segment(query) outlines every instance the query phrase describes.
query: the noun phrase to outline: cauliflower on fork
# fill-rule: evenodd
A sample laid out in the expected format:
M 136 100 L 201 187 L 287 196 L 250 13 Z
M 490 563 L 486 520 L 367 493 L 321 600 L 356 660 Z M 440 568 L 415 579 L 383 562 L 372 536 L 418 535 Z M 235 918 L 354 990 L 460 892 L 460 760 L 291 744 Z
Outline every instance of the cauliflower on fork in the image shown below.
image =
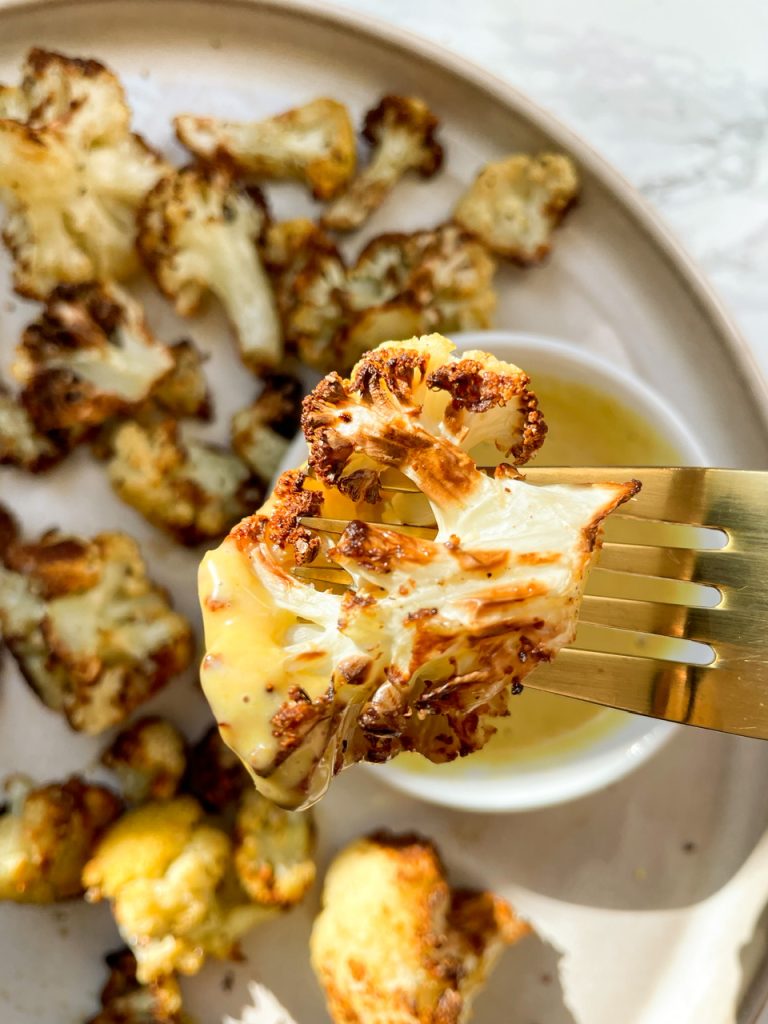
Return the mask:
M 130 111 L 120 82 L 112 72 L 96 61 L 76 59 L 34 48 L 27 55 L 19 88 L 7 89 L 0 99 L 0 196 L 8 207 L 3 237 L 15 260 L 14 279 L 16 290 L 27 297 L 44 298 L 57 284 L 126 278 L 138 268 L 135 250 L 135 216 L 140 202 L 168 167 L 130 127 Z
M 346 106 L 332 99 L 320 98 L 258 122 L 236 122 L 217 118 L 182 115 L 175 118 L 174 123 L 179 140 L 203 162 L 214 163 L 226 160 L 242 175 L 255 179 L 299 179 L 310 187 L 315 198 L 326 200 L 337 194 L 348 182 L 354 173 L 356 161 L 355 135 Z
M 493 478 L 478 470 L 469 452 L 494 442 L 500 454 L 524 463 L 544 440 L 544 426 L 525 373 L 480 352 L 454 358 L 450 342 L 437 336 L 382 346 L 359 361 L 348 381 L 330 373 L 305 401 L 303 423 L 314 479 L 300 471 L 284 474 L 264 510 L 239 525 L 201 567 L 200 585 L 207 649 L 201 679 L 225 740 L 242 758 L 262 793 L 285 806 L 309 806 L 321 796 L 334 773 L 359 760 L 382 761 L 404 750 L 416 750 L 437 763 L 478 750 L 493 732 L 492 717 L 506 713 L 506 692 L 573 639 L 580 596 L 599 537 L 601 520 L 636 491 L 637 482 L 587 486 L 531 486 L 514 467 L 502 464 Z M 396 470 L 417 485 L 438 527 L 435 539 L 368 522 L 399 510 L 382 491 L 382 475 Z M 314 564 L 349 583 L 345 593 L 317 590 L 305 576 Z M 348 519 L 350 524 L 332 544 L 303 520 L 316 516 Z
M 64 714 L 71 728 L 94 735 L 124 720 L 132 711 L 188 666 L 192 656 L 192 631 L 186 620 L 172 610 L 164 593 L 151 582 L 135 541 L 120 533 L 103 533 L 86 540 L 49 531 L 36 542 L 20 541 L 9 517 L 0 552 L 0 634 L 30 686 L 47 706 Z
M 256 190 L 246 190 L 235 183 L 230 172 L 220 167 L 187 167 L 164 176 L 147 196 L 139 213 L 138 247 L 148 270 L 163 293 L 174 301 L 177 312 L 183 316 L 193 315 L 207 292 L 213 293 L 221 302 L 234 330 L 243 361 L 251 368 L 258 370 L 278 363 L 282 353 L 282 337 L 272 288 L 261 261 L 258 246 L 267 224 L 266 207 Z

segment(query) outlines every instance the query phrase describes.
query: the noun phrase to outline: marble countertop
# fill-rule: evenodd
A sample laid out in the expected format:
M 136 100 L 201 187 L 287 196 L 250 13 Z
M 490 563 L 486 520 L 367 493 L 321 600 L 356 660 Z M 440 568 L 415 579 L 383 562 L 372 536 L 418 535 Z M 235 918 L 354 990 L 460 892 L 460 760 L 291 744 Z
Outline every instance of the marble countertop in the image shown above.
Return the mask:
M 535 5 L 509 0 L 390 0 L 347 0 L 345 5 L 400 25 L 447 46 L 506 78 L 578 131 L 620 169 L 659 210 L 712 281 L 753 348 L 764 374 L 768 377 L 768 39 L 768 6 L 760 0 L 734 0 L 713 13 L 695 0 L 617 0 L 580 0 L 578 7 L 568 0 L 538 0 Z

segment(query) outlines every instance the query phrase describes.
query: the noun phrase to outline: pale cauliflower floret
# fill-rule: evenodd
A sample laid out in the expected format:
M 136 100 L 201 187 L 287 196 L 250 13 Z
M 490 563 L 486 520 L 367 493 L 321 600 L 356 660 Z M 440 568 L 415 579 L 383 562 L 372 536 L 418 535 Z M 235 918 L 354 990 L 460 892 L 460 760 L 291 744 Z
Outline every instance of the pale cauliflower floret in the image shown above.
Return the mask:
M 27 56 L 20 87 L 0 103 L 0 193 L 8 208 L 3 238 L 15 258 L 15 289 L 26 296 L 44 298 L 56 284 L 125 278 L 137 269 L 135 250 L 135 216 L 139 204 L 167 167 L 139 136 L 130 132 L 130 113 L 120 81 L 99 62 L 78 60 L 34 48 Z
M 174 359 L 168 347 L 156 340 L 150 331 L 141 306 L 117 285 L 91 283 L 59 286 L 50 294 L 38 319 L 27 326 L 16 351 L 13 373 L 22 388 L 20 399 L 39 431 L 65 437 L 69 446 L 116 414 L 129 412 L 148 398 L 152 391 L 174 368 Z
M 507 695 L 539 661 L 547 661 L 574 638 L 579 602 L 604 517 L 638 490 L 636 482 L 579 486 L 531 486 L 510 466 L 499 466 L 493 478 L 478 470 L 464 448 L 478 449 L 495 440 L 503 453 L 524 462 L 541 443 L 544 427 L 522 370 L 479 352 L 455 361 L 450 343 L 438 336 L 382 346 L 362 359 L 348 381 L 330 373 L 304 402 L 303 422 L 313 479 L 299 471 L 283 474 L 262 511 L 239 524 L 216 552 L 209 552 L 201 567 L 200 590 L 208 652 L 200 678 L 226 741 L 241 756 L 262 793 L 283 806 L 307 807 L 320 798 L 335 773 L 358 760 L 382 761 L 409 749 L 439 763 L 480 749 L 494 731 L 491 718 L 506 713 Z M 363 522 L 397 510 L 394 499 L 379 501 L 382 472 L 401 472 L 417 486 L 425 524 L 437 522 L 437 536 L 408 534 Z M 322 539 L 304 519 L 319 515 L 351 521 L 334 544 Z M 349 585 L 345 593 L 316 589 L 304 576 L 316 571 L 328 581 Z
M 174 119 L 177 136 L 201 161 L 215 163 L 225 158 L 239 173 L 254 179 L 296 179 L 307 183 L 316 199 L 329 199 L 345 186 L 355 172 L 356 148 L 354 131 L 346 107 L 334 99 L 320 98 L 275 116 L 256 122 L 238 122 L 208 117 L 181 115 Z
M 363 137 L 374 147 L 369 162 L 348 187 L 329 207 L 323 216 L 322 222 L 325 227 L 340 231 L 349 231 L 360 227 L 373 211 L 379 207 L 405 173 L 413 169 L 426 179 L 433 176 L 442 165 L 443 150 L 436 138 L 438 120 L 423 100 L 413 97 L 387 95 L 364 116 Z
M 106 955 L 105 960 L 110 973 L 100 997 L 102 1008 L 96 1016 L 88 1020 L 87 1024 L 194 1024 L 193 1019 L 182 1011 L 181 994 L 178 982 L 173 975 L 159 977 L 150 985 L 144 986 L 136 979 L 136 959 L 128 948 Z
M 192 653 L 192 632 L 186 620 L 172 610 L 164 593 L 151 582 L 135 541 L 123 534 L 106 533 L 84 540 L 52 532 L 35 542 L 11 541 L 2 553 L 0 564 L 0 632 L 26 680 L 45 704 L 64 714 L 72 728 L 94 735 L 120 722 L 189 664 Z
M 364 351 L 391 337 L 407 337 L 433 330 L 466 330 L 489 327 L 497 299 L 492 285 L 496 264 L 485 248 L 453 224 L 446 224 L 433 230 L 404 234 L 385 234 L 371 240 L 350 268 L 346 268 L 338 252 L 318 229 L 297 240 L 278 271 L 277 292 L 287 343 L 297 349 L 303 360 L 320 369 L 349 368 Z
M 550 251 L 553 232 L 578 195 L 580 184 L 574 163 L 563 154 L 544 153 L 537 156 L 518 154 L 488 164 L 460 200 L 454 211 L 455 221 L 500 256 L 524 265 L 540 262 Z
M 243 888 L 254 901 L 267 905 L 290 906 L 300 901 L 314 881 L 316 870 L 313 858 L 314 832 L 310 816 L 306 813 L 295 813 L 283 810 L 251 788 L 243 796 L 237 815 L 235 830 L 237 844 L 234 855 L 235 868 Z
M 132 803 L 141 803 L 149 799 L 169 799 L 175 795 L 186 768 L 186 748 L 183 736 L 171 722 L 152 716 L 139 719 L 119 734 L 102 755 L 102 763 L 117 775 L 122 793 Z
M 120 813 L 121 803 L 113 793 L 104 787 L 85 783 L 75 775 L 63 783 L 55 783 L 38 787 L 19 776 L 8 778 L 0 791 L 0 900 L 33 903 L 45 903 L 76 898 L 82 894 L 81 872 L 101 833 Z
M 526 935 L 530 929 L 502 899 L 490 893 L 451 889 L 433 844 L 417 836 L 376 835 L 353 843 L 336 856 L 326 875 L 322 909 L 314 924 L 310 942 L 312 965 L 326 995 L 330 1015 L 337 1024 L 463 1024 L 471 1017 L 472 1001 L 485 982 L 504 949 Z
M 49 468 L 66 455 L 65 446 L 38 431 L 29 414 L 19 400 L 0 381 L 0 465 L 11 465 L 30 472 L 38 472 Z
M 151 523 L 167 532 L 181 544 L 192 545 L 220 535 L 252 509 L 263 491 L 252 479 L 250 470 L 240 458 L 225 449 L 188 437 L 183 427 L 172 418 L 163 416 L 144 422 L 124 422 L 116 428 L 110 441 L 111 453 L 107 468 L 110 482 L 121 499 L 135 508 Z
M 172 173 L 160 180 L 147 197 L 139 214 L 138 245 L 144 262 L 160 288 L 174 303 L 178 314 L 189 317 L 198 309 L 206 293 L 211 292 L 219 299 L 234 329 L 242 358 L 249 367 L 256 370 L 279 363 L 282 352 L 281 330 L 271 286 L 261 262 L 258 244 L 265 229 L 267 217 L 263 201 L 234 183 L 230 174 L 222 169 L 189 167 Z
M 232 419 L 232 446 L 234 451 L 250 468 L 256 477 L 266 486 L 273 478 L 288 449 L 291 441 L 299 429 L 302 392 L 301 383 L 294 377 L 285 373 L 265 375 L 262 391 L 257 399 L 249 406 L 237 412 Z
M 88 900 L 110 899 L 114 916 L 122 937 L 137 958 L 137 980 L 145 985 L 172 972 L 197 974 L 206 956 L 228 957 L 236 955 L 239 937 L 272 914 L 270 909 L 247 901 L 231 870 L 232 843 L 223 830 L 203 822 L 203 808 L 191 797 L 185 796 L 169 801 L 148 803 L 127 813 L 106 833 L 82 874 Z
M 250 1002 L 241 1012 L 237 1020 L 228 1015 L 224 1017 L 223 1024 L 296 1024 L 296 1022 L 288 1013 L 272 992 L 258 982 L 250 981 L 248 987 Z

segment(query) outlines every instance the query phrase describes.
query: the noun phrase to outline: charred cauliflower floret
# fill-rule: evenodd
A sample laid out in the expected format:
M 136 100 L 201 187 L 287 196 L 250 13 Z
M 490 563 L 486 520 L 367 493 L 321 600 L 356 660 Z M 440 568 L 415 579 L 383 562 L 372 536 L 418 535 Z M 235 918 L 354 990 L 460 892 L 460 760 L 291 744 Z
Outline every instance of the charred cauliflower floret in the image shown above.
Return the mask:
M 31 472 L 39 472 L 49 468 L 62 459 L 66 453 L 66 445 L 60 441 L 39 432 L 26 409 L 17 397 L 12 394 L 4 384 L 0 381 L 0 465 L 10 465 Z
M 251 788 L 243 796 L 237 815 L 235 832 L 237 843 L 234 855 L 235 868 L 241 884 L 252 900 L 265 905 L 290 906 L 299 902 L 313 883 L 316 871 L 313 858 L 314 832 L 309 814 L 286 812 Z
M 74 775 L 65 782 L 36 787 L 19 775 L 7 779 L 0 792 L 0 900 L 30 903 L 48 903 L 76 898 L 82 894 L 81 872 L 100 835 L 120 815 L 121 803 L 111 791 L 101 786 L 87 784 Z
M 576 486 L 528 484 L 514 467 L 501 464 L 493 477 L 478 470 L 468 451 L 491 449 L 523 463 L 542 442 L 543 424 L 524 372 L 478 351 L 455 359 L 450 342 L 436 336 L 385 345 L 361 359 L 348 381 L 333 372 L 304 402 L 303 424 L 314 478 L 298 470 L 284 474 L 263 510 L 238 525 L 216 552 L 209 552 L 201 566 L 200 587 L 207 651 L 200 678 L 225 740 L 240 755 L 262 793 L 282 806 L 307 807 L 322 796 L 334 773 L 359 760 L 382 761 L 404 750 L 417 750 L 436 763 L 479 749 L 493 732 L 492 716 L 506 713 L 507 695 L 539 661 L 547 661 L 574 638 L 580 596 L 607 515 L 638 490 L 637 482 Z M 380 493 L 384 471 L 403 473 L 421 493 L 404 497 L 419 504 L 423 522 L 437 524 L 436 537 L 428 529 L 415 536 L 364 521 L 403 521 L 398 497 Z M 334 543 L 303 520 L 314 515 L 350 521 Z M 344 593 L 315 588 L 307 573 L 348 587 Z
M 120 722 L 191 662 L 193 633 L 185 619 L 172 610 L 163 591 L 150 582 L 136 542 L 122 533 L 102 533 L 87 541 L 50 531 L 34 543 L 12 539 L 0 554 L 0 632 L 26 680 L 46 705 L 64 714 L 72 728 L 94 735 Z
M 530 931 L 504 900 L 490 893 L 453 889 L 447 883 L 444 870 L 433 844 L 417 836 L 378 835 L 352 843 L 335 858 L 326 875 L 322 909 L 314 924 L 310 944 L 312 964 L 327 999 L 331 1017 L 338 1024 L 463 1024 L 470 1019 L 472 1002 L 506 946 L 514 944 Z
M 441 168 L 444 150 L 436 138 L 438 120 L 424 101 L 414 97 L 387 95 L 364 116 L 363 135 L 373 148 L 369 162 L 348 187 L 329 207 L 323 216 L 322 222 L 325 227 L 339 231 L 350 231 L 359 227 L 383 202 L 404 174 L 416 170 L 423 178 L 429 178 Z
M 104 752 L 101 759 L 103 764 L 117 775 L 122 793 L 134 805 L 150 799 L 155 800 L 169 799 L 175 795 L 186 768 L 186 745 L 183 737 L 176 727 L 168 721 L 155 716 L 140 718 L 120 733 Z
M 173 975 L 158 978 L 149 986 L 142 985 L 136 978 L 136 959 L 129 949 L 123 949 L 107 955 L 105 961 L 110 973 L 100 997 L 102 1007 L 99 1013 L 86 1024 L 194 1024 L 193 1020 L 182 1010 L 180 989 L 177 981 Z
M 453 217 L 457 223 L 500 256 L 523 265 L 533 264 L 542 260 L 550 251 L 552 234 L 576 199 L 579 191 L 579 179 L 573 162 L 563 154 L 544 153 L 537 156 L 518 154 L 489 164 L 484 168 L 456 206 Z
M 266 486 L 273 478 L 300 424 L 302 390 L 300 382 L 289 374 L 268 374 L 263 381 L 263 390 L 253 404 L 237 412 L 232 420 L 232 446 L 234 451 L 249 467 L 255 476 Z
M 65 440 L 69 447 L 114 415 L 127 412 L 146 400 L 154 388 L 174 370 L 175 362 L 169 348 L 156 340 L 149 329 L 141 306 L 117 285 L 92 283 L 59 286 L 51 293 L 39 318 L 27 326 L 16 352 L 13 374 L 21 386 L 20 400 L 39 431 Z
M 329 247 L 322 233 L 309 235 L 306 244 L 296 244 L 293 257 L 278 278 L 277 290 L 287 343 L 296 348 L 304 361 L 317 368 L 351 367 L 361 353 L 391 337 L 407 337 L 434 330 L 456 331 L 489 327 L 497 299 L 492 285 L 496 264 L 485 248 L 456 226 L 451 224 L 411 234 L 386 234 L 373 239 L 360 254 L 355 264 L 347 269 L 337 251 Z
M 152 390 L 151 399 L 160 406 L 177 417 L 192 417 L 208 421 L 212 414 L 212 399 L 203 367 L 206 358 L 191 341 L 185 339 L 170 345 L 172 365 L 168 372 L 160 379 Z
M 116 427 L 110 438 L 109 479 L 120 498 L 143 515 L 149 522 L 173 536 L 180 544 L 193 545 L 222 534 L 254 507 L 263 492 L 262 487 L 252 480 L 251 472 L 242 460 L 227 450 L 186 436 L 183 426 L 170 417 L 151 417 L 147 422 L 125 422 Z
M 76 59 L 32 48 L 23 67 L 21 85 L 0 98 L 0 196 L 8 207 L 3 237 L 15 260 L 14 280 L 17 291 L 29 297 L 44 298 L 56 284 L 126 278 L 138 268 L 135 251 L 135 217 L 138 206 L 167 166 L 130 127 L 130 111 L 121 85 L 115 75 L 97 61 Z
M 216 163 L 226 159 L 240 174 L 253 179 L 297 179 L 307 184 L 316 199 L 327 200 L 334 196 L 347 184 L 354 173 L 356 162 L 356 146 L 355 135 L 346 106 L 334 100 L 320 98 L 275 116 L 256 122 L 240 122 L 181 114 L 174 121 L 178 139 L 203 162 Z
M 215 724 L 194 744 L 189 753 L 186 773 L 182 785 L 183 790 L 196 798 L 209 814 L 224 814 L 234 807 L 244 792 L 251 784 L 240 760 L 223 741 Z
M 82 873 L 88 900 L 109 899 L 120 934 L 137 958 L 137 981 L 146 985 L 173 972 L 197 974 L 207 955 L 226 958 L 236 955 L 238 941 L 244 933 L 275 912 L 268 907 L 250 902 L 237 881 L 232 864 L 232 841 L 222 829 L 204 822 L 202 806 L 189 795 L 169 801 L 151 802 L 128 812 L 105 834 Z
M 248 191 L 235 184 L 229 172 L 222 169 L 189 167 L 163 177 L 147 197 L 139 213 L 138 245 L 144 262 L 161 290 L 174 301 L 177 312 L 183 316 L 192 315 L 210 291 L 219 299 L 233 327 L 244 363 L 255 370 L 276 364 L 281 358 L 282 338 L 272 288 L 261 262 L 258 245 L 266 226 L 267 217 L 263 200 L 253 191 Z

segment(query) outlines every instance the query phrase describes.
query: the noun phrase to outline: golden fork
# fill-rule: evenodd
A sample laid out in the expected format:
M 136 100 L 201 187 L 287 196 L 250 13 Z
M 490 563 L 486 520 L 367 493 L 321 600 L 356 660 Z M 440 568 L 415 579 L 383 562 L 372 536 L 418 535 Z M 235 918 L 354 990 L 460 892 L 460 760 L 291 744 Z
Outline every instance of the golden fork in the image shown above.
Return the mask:
M 576 483 L 639 479 L 643 489 L 608 520 L 598 563 L 589 576 L 574 643 L 527 677 L 524 685 L 644 715 L 746 736 L 768 738 L 768 472 L 703 468 L 542 468 L 525 467 L 526 480 L 533 483 Z M 345 571 L 323 556 L 296 573 L 324 587 L 343 588 L 350 580 Z M 342 520 L 312 517 L 302 521 L 320 533 L 339 535 L 348 524 Z M 390 527 L 423 537 L 434 537 L 432 525 L 386 524 Z M 384 494 L 419 494 L 407 481 L 385 486 Z

